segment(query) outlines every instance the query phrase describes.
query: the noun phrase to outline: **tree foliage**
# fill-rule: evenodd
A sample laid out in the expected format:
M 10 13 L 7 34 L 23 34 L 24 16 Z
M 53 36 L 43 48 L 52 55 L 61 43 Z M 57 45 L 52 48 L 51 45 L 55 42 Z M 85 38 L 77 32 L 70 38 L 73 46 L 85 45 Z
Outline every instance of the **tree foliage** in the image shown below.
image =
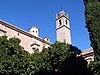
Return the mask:
M 20 44 L 20 40 L 16 38 L 11 38 L 8 40 L 6 36 L 2 36 L 4 37 L 0 37 L 0 75 L 20 75 L 24 74 L 27 70 L 26 68 L 27 62 L 28 61 L 30 60 L 29 56 L 31 55 L 23 49 L 19 44 Z
M 85 6 L 85 15 L 86 19 L 85 17 L 86 21 L 86 26 L 88 30 L 90 37 L 91 42 L 91 46 L 93 47 L 95 53 L 96 59 L 96 60 L 100 60 L 100 12 L 99 14 L 100 10 L 100 0 L 84 0 Z
M 85 58 L 82 58 L 80 53 L 82 52 L 76 47 L 65 43 L 57 42 L 53 44 L 49 47 L 47 48 L 43 48 L 43 51 L 39 53 L 37 50 L 34 54 L 30 54 L 23 49 L 20 45 L 20 40 L 17 38 L 13 38 L 7 39 L 7 37 L 5 36 L 1 37 L 0 38 L 0 75 L 90 75 L 90 72 L 88 68 L 87 67 L 87 62 L 83 59 Z
M 92 70 L 98 74 L 96 75 L 99 75 L 100 73 L 100 69 L 97 67 L 100 67 L 100 0 L 84 0 L 85 10 L 85 15 L 86 23 L 86 27 L 88 30 L 90 38 L 91 44 L 92 48 L 93 47 L 95 55 L 95 60 L 94 58 L 95 62 L 92 63 Z M 93 66 L 94 64 L 94 68 Z
M 88 68 L 87 67 L 87 63 L 81 56 L 77 56 L 80 55 L 81 52 L 78 48 L 68 44 L 66 46 L 66 43 L 57 42 L 55 43 L 48 48 L 45 49 L 45 47 L 41 53 L 39 53 L 39 59 L 37 59 L 38 61 L 39 62 L 34 64 L 37 64 L 38 68 L 38 72 L 35 73 L 35 75 L 90 75 L 90 72 Z

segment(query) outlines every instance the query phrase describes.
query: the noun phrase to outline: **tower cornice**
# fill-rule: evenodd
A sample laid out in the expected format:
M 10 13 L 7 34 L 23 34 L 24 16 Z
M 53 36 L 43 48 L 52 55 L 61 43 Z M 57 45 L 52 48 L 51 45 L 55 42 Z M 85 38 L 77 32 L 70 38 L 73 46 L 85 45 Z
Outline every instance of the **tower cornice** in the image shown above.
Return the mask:
M 69 18 L 65 15 L 61 15 L 63 16 L 57 16 L 56 19 L 57 20 L 63 17 L 64 17 L 69 20 Z
M 63 27 L 65 27 L 70 30 L 70 28 L 69 28 L 65 25 L 61 26 L 60 27 L 55 30 L 57 30 Z

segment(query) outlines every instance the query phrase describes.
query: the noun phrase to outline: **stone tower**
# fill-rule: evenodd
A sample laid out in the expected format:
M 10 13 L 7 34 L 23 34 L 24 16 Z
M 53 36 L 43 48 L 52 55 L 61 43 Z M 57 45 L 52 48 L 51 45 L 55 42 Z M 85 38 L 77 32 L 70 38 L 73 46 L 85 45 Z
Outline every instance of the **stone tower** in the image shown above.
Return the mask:
M 57 41 L 62 42 L 66 42 L 66 44 L 69 43 L 67 44 L 71 44 L 71 39 L 70 32 L 70 28 L 69 21 L 68 14 L 66 14 L 62 9 L 56 16 L 56 31 L 57 37 Z

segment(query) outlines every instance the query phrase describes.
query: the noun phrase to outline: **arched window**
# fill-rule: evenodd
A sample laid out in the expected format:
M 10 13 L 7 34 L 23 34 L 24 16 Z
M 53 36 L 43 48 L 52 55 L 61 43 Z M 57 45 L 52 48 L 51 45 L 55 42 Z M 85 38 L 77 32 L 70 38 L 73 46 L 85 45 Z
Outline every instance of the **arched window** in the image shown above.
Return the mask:
M 19 32 L 17 35 L 19 36 Z
M 67 25 L 67 20 L 65 20 L 65 21 Z
M 61 20 L 59 20 L 59 25 L 61 25 Z

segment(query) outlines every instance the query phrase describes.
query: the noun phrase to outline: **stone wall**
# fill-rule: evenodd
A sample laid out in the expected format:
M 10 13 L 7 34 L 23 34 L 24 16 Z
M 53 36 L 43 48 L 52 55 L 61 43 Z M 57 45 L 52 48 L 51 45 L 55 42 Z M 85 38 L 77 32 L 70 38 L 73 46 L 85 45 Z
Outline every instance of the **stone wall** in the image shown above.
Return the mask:
M 88 63 L 88 64 L 92 61 L 94 61 L 94 53 L 93 48 L 89 48 L 87 49 L 82 51 L 82 55 Z
M 20 45 L 23 47 L 24 47 L 24 49 L 30 53 L 33 53 L 34 52 L 33 48 L 38 48 L 41 53 L 43 47 L 44 47 L 48 48 L 46 47 L 50 46 L 51 43 L 46 41 L 43 39 L 39 37 L 37 37 L 33 35 L 28 32 L 25 31 L 10 24 L 3 21 L 0 21 L 0 36 L 6 35 L 7 37 L 8 35 L 8 38 L 16 37 L 20 39 L 21 41 Z

